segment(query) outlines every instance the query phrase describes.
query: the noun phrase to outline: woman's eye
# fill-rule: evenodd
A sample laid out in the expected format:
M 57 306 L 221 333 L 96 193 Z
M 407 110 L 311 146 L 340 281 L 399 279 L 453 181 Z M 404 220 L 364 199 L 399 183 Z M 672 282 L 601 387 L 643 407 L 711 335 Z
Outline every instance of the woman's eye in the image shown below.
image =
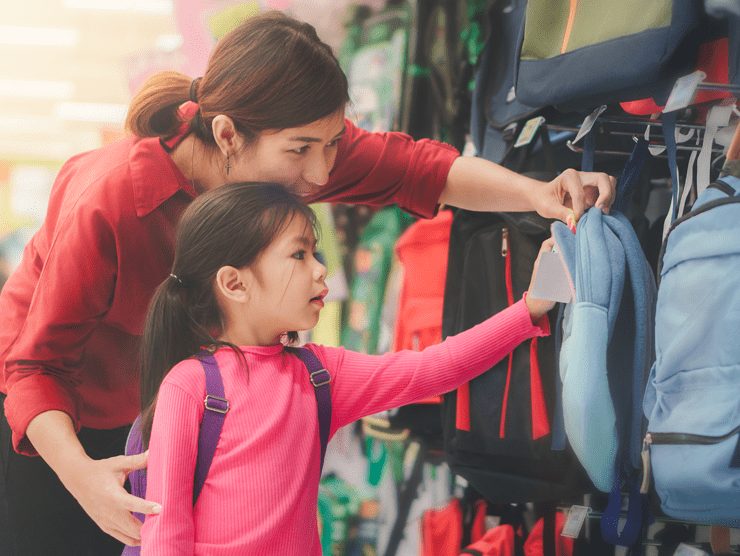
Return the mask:
M 308 145 L 306 145 L 302 147 L 297 149 L 292 149 L 291 152 L 298 154 L 304 154 L 308 151 L 310 146 Z
M 298 260 L 304 260 L 306 251 L 301 250 L 293 254 L 292 257 Z
M 327 147 L 331 148 L 336 147 L 341 139 L 342 138 L 337 138 L 329 143 L 327 146 Z

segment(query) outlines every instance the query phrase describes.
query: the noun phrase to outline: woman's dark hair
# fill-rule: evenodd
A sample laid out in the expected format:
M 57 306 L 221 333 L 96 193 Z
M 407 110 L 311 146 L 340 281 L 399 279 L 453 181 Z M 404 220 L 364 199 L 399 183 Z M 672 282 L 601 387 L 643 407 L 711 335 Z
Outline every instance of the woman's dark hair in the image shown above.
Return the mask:
M 139 137 L 169 137 L 175 135 L 181 123 L 178 107 L 188 100 L 197 99 L 199 110 L 190 122 L 190 130 L 207 145 L 216 146 L 210 123 L 220 113 L 232 119 L 238 131 L 249 144 L 258 139 L 261 132 L 271 129 L 279 130 L 306 125 L 333 114 L 349 102 L 347 79 L 329 46 L 321 41 L 312 26 L 277 11 L 269 11 L 247 19 L 218 42 L 211 54 L 205 74 L 196 82 L 191 95 L 192 79 L 178 72 L 170 71 L 157 73 L 148 79 L 131 101 L 125 125 L 128 131 Z
M 213 351 L 219 347 L 230 347 L 243 358 L 243 354 L 236 346 L 216 339 L 223 329 L 222 315 L 214 290 L 216 275 L 221 267 L 245 268 L 255 263 L 260 255 L 295 217 L 305 218 L 306 226 L 317 230 L 314 210 L 280 184 L 244 182 L 221 186 L 197 197 L 184 212 L 176 230 L 175 251 L 172 274 L 159 285 L 150 303 L 145 322 L 141 350 L 140 381 L 140 397 L 144 446 L 148 445 L 157 394 L 162 381 L 171 368 L 179 362 L 192 357 L 206 349 Z M 287 332 L 288 344 L 297 341 L 297 331 Z

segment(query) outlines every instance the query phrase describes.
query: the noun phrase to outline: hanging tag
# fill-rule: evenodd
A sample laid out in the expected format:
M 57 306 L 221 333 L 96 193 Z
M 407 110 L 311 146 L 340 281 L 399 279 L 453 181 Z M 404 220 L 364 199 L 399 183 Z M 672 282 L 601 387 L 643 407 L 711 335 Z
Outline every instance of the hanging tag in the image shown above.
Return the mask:
M 560 536 L 577 539 L 587 516 L 591 512 L 591 508 L 577 505 L 573 505 L 569 510 Z
M 538 129 L 545 121 L 544 117 L 540 116 L 527 121 L 522 130 L 514 146 L 516 148 L 529 144 L 533 139 Z
M 606 105 L 602 105 L 585 118 L 575 138 L 572 142 L 574 144 L 587 134 L 593 127 L 598 117 L 605 111 L 607 107 Z
M 693 73 L 678 79 L 677 80 L 670 94 L 665 107 L 662 112 L 665 113 L 681 109 L 687 107 L 693 100 L 696 94 L 698 85 L 706 78 L 706 74 L 702 71 L 698 70 Z
M 680 543 L 674 553 L 674 556 L 709 556 L 708 553 L 698 548 L 684 543 Z
M 529 296 L 534 298 L 566 303 L 570 301 L 573 297 L 566 269 L 564 267 L 559 255 L 553 252 L 543 252 L 540 256 L 539 264 Z
M 641 494 L 645 494 L 649 493 L 650 480 L 651 474 L 651 456 L 650 447 L 652 443 L 652 439 L 650 433 L 647 433 L 643 441 L 643 447 L 642 445 L 641 455 L 643 466 L 643 474 L 640 491 Z

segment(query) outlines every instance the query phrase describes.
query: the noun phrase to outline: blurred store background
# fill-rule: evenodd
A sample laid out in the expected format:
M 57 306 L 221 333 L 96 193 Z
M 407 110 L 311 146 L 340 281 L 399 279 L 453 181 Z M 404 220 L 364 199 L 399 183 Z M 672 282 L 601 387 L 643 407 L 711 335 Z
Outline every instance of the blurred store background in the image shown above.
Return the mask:
M 43 218 L 52 182 L 62 163 L 74 154 L 99 147 L 122 136 L 124 119 L 130 97 L 148 75 L 160 69 L 177 69 L 192 77 L 201 75 L 214 42 L 241 20 L 263 10 L 281 9 L 314 25 L 322 39 L 338 51 L 346 34 L 343 23 L 348 13 L 349 0 L 69 0 L 32 0 L 28 2 L 2 0 L 2 16 L 0 20 L 0 284 L 19 262 L 23 247 Z M 371 6 L 383 0 L 368 0 L 365 4 Z

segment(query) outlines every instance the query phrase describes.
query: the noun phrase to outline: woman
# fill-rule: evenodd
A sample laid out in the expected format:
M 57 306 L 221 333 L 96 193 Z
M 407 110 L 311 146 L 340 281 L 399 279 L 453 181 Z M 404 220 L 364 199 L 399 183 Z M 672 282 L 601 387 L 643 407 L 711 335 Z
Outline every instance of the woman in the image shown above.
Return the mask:
M 194 80 L 170 71 L 151 78 L 132 101 L 126 124 L 133 136 L 70 159 L 61 170 L 53 188 L 45 222 L 26 248 L 23 261 L 0 293 L 0 311 L 6 323 L 0 332 L 0 359 L 4 372 L 5 416 L 1 429 L 3 476 L 0 482 L 0 523 L 1 554 L 117 554 L 122 547 L 98 529 L 124 543 L 138 544 L 140 524 L 130 512 L 157 513 L 157 506 L 129 495 L 122 487 L 129 471 L 146 466 L 146 457 L 121 457 L 128 427 L 138 413 L 137 350 L 147 304 L 157 285 L 167 276 L 173 257 L 173 229 L 186 205 L 201 192 L 236 181 L 279 181 L 304 196 L 307 202 L 328 201 L 380 205 L 396 203 L 412 214 L 430 218 L 440 204 L 485 211 L 537 211 L 544 216 L 566 220 L 571 206 L 577 220 L 592 203 L 607 211 L 614 197 L 614 180 L 607 175 L 567 171 L 551 183 L 536 182 L 480 159 L 461 158 L 453 148 L 427 140 L 415 142 L 403 134 L 373 134 L 357 129 L 343 115 L 348 100 L 347 81 L 329 47 L 319 40 L 313 28 L 279 13 L 266 13 L 244 22 L 216 45 L 203 78 Z

